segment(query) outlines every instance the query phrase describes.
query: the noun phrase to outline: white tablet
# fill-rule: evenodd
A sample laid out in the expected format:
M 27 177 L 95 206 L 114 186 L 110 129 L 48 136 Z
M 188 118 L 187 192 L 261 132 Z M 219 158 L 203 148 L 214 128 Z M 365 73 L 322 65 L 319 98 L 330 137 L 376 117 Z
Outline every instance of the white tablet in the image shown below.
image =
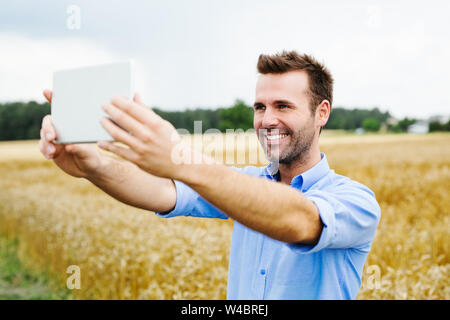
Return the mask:
M 133 92 L 132 61 L 123 62 L 93 66 L 67 70 L 57 71 L 53 75 L 53 91 L 51 107 L 52 120 L 56 130 L 57 138 L 53 143 L 62 144 L 83 143 L 96 142 L 101 140 L 110 141 L 115 141 L 100 124 L 101 117 L 107 116 L 100 107 L 108 102 L 115 96 L 122 96 L 132 99 Z

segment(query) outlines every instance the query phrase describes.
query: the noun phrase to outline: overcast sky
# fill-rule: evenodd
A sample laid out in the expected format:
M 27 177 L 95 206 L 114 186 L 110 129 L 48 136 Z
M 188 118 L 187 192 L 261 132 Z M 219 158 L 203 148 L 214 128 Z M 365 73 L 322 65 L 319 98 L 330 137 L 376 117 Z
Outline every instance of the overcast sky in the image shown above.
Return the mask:
M 238 98 L 253 105 L 256 77 L 256 62 L 260 53 L 272 53 L 292 49 L 313 55 L 328 66 L 335 78 L 334 106 L 357 107 L 377 107 L 398 117 L 408 116 L 423 117 L 438 114 L 449 115 L 450 109 L 450 1 L 298 1 L 232 0 L 122 1 L 100 0 L 90 1 L 0 0 L 0 101 L 27 100 L 33 99 L 43 101 L 41 94 L 43 88 L 51 88 L 53 70 L 131 59 L 135 61 L 135 83 L 146 104 L 168 110 L 182 110 L 188 108 L 229 106 Z

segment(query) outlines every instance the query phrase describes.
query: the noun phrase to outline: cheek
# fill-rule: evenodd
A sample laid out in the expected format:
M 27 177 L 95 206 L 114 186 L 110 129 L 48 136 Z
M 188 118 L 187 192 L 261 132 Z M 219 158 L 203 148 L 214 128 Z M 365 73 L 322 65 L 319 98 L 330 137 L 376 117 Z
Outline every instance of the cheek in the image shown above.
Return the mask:
M 261 127 L 261 117 L 255 116 L 254 115 L 253 121 L 253 125 L 254 129 L 257 129 Z
M 313 116 L 313 118 L 311 118 L 309 122 L 306 125 L 308 129 L 308 131 L 312 134 L 314 134 L 316 129 L 316 120 Z
M 314 126 L 315 122 L 313 117 L 308 119 L 304 119 L 300 122 L 294 123 L 290 123 L 289 126 L 289 130 L 290 130 L 292 134 L 296 136 L 300 134 L 301 135 L 309 134 L 310 132 L 314 132 L 315 128 Z

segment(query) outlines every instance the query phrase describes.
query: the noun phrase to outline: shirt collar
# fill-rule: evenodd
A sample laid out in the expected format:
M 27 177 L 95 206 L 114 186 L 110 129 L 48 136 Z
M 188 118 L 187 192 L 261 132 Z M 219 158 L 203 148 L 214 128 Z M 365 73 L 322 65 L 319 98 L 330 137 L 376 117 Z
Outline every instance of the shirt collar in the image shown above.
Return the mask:
M 323 153 L 321 153 L 321 160 L 314 166 L 308 170 L 301 174 L 294 177 L 291 182 L 291 185 L 297 188 L 301 188 L 303 190 L 307 190 L 318 181 L 327 174 L 330 170 L 326 155 Z M 275 180 L 279 180 L 279 175 L 278 166 L 271 162 L 265 167 L 263 171 L 263 175 L 270 179 Z

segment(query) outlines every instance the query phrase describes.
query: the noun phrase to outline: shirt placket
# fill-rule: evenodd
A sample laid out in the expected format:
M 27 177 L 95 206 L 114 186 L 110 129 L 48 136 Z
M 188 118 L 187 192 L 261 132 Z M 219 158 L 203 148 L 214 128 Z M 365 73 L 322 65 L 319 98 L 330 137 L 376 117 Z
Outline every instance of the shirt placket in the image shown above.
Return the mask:
M 269 270 L 268 269 L 269 265 L 268 264 L 268 255 L 267 253 L 269 244 L 266 237 L 262 235 L 261 253 L 261 257 L 260 262 L 256 271 L 255 280 L 255 290 L 257 297 L 254 298 L 260 300 L 264 299 L 266 293 L 267 275 Z
M 270 271 L 269 269 L 270 263 L 270 258 L 272 254 L 271 250 L 273 250 L 270 239 L 267 238 L 267 236 L 262 235 L 261 244 L 261 249 L 260 260 L 258 266 L 256 270 L 255 279 L 255 291 L 256 295 L 255 299 L 261 300 L 265 298 L 267 289 L 267 278 Z M 270 175 L 266 175 L 266 178 L 272 180 L 276 180 L 277 175 L 272 176 Z

